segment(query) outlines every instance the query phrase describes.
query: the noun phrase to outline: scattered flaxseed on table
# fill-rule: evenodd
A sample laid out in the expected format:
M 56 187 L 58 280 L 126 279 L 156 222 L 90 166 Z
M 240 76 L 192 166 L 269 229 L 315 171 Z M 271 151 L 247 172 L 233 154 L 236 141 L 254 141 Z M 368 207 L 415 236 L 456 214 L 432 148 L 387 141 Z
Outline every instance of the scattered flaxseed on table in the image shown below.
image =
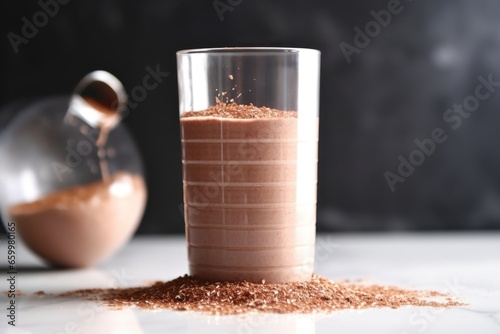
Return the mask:
M 99 301 L 112 308 L 119 309 L 129 307 L 136 307 L 144 309 L 166 309 L 198 311 L 211 314 L 240 314 L 253 311 L 271 313 L 328 313 L 340 310 L 353 309 L 382 308 L 382 307 L 397 308 L 407 306 L 446 307 L 460 306 L 465 305 L 448 295 L 435 291 L 409 290 L 391 286 L 371 285 L 365 285 L 331 281 L 315 274 L 310 281 L 280 284 L 260 284 L 244 282 L 211 282 L 199 280 L 187 275 L 167 282 L 157 282 L 149 286 L 128 288 L 110 289 L 91 289 L 70 291 L 59 295 L 65 297 L 83 297 L 87 299 Z

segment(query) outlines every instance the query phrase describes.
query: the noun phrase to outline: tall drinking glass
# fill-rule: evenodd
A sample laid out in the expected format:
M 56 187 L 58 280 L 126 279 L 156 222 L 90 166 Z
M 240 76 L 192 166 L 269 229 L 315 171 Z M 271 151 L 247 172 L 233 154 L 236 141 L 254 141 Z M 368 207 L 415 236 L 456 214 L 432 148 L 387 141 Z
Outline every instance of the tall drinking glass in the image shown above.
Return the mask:
M 190 274 L 199 278 L 216 281 L 240 281 L 276 283 L 310 280 L 314 267 L 314 246 L 315 242 L 319 86 L 320 52 L 312 49 L 286 48 L 224 48 L 177 51 L 185 220 Z

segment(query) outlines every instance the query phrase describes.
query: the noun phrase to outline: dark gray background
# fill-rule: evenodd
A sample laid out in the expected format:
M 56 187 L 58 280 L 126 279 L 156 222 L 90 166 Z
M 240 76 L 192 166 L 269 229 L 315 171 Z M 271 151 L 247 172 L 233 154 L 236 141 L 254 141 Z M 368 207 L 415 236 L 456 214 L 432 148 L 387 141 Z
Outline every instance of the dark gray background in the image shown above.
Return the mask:
M 475 229 L 498 229 L 500 225 L 500 161 L 499 156 L 500 92 L 495 92 L 455 131 L 441 119 L 447 109 L 474 93 L 480 75 L 500 82 L 500 3 L 496 1 L 459 1 L 405 0 L 401 2 L 402 10 L 348 63 L 339 46 L 341 42 L 353 44 L 356 26 L 363 29 L 373 18 L 369 11 L 386 9 L 389 1 L 226 1 L 221 2 L 237 4 L 220 19 L 212 1 L 186 0 L 73 0 L 59 8 L 59 12 L 26 44 L 20 45 L 17 55 L 7 37 L 9 31 L 20 35 L 23 15 L 30 20 L 41 7 L 34 1 L 4 1 L 0 13 L 2 33 L 0 68 L 0 106 L 26 98 L 69 93 L 80 78 L 92 70 L 103 69 L 115 74 L 129 91 L 141 82 L 146 73 L 145 66 L 157 66 L 170 74 L 124 121 L 134 135 L 142 151 L 147 170 L 149 202 L 140 233 L 167 233 L 184 231 L 179 206 L 182 196 L 175 51 L 187 48 L 226 46 L 295 46 L 316 48 L 322 51 L 318 208 L 318 230 Z M 397 172 L 399 154 L 407 158 L 415 148 L 414 139 L 429 139 L 432 129 L 443 128 L 449 138 L 404 182 L 396 184 L 396 190 L 392 193 L 383 176 L 386 170 Z

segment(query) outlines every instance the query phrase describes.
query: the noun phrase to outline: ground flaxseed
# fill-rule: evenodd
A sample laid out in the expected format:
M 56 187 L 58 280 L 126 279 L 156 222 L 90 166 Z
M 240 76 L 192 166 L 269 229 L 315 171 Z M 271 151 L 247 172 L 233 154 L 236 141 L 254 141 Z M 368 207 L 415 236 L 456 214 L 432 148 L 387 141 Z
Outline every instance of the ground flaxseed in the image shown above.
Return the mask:
M 396 308 L 407 306 L 445 307 L 460 306 L 465 304 L 454 300 L 451 296 L 434 291 L 408 290 L 391 286 L 367 285 L 332 281 L 315 274 L 310 281 L 280 284 L 262 284 L 243 282 L 211 282 L 200 280 L 186 275 L 167 282 L 157 282 L 145 287 L 122 288 L 118 289 L 91 289 L 71 291 L 60 295 L 67 297 L 82 297 L 92 300 L 97 300 L 112 308 L 119 309 L 129 307 L 137 307 L 145 309 L 165 309 L 198 311 L 210 314 L 240 314 L 253 311 L 271 313 L 328 313 L 340 310 L 353 309 L 379 308 L 383 307 Z
M 217 99 L 217 104 L 201 111 L 194 111 L 184 112 L 180 117 L 217 117 L 241 119 L 264 118 L 297 118 L 297 112 L 290 112 L 264 107 L 258 107 L 251 104 L 247 105 L 238 104 L 234 102 L 222 102 Z

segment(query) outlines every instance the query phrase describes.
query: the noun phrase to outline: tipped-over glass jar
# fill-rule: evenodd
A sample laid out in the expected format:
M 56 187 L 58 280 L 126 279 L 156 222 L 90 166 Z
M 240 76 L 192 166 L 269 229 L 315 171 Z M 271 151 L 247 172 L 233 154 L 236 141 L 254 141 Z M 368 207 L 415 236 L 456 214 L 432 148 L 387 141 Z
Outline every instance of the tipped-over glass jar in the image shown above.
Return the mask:
M 72 96 L 51 98 L 36 102 L 19 111 L 0 136 L 0 208 L 4 222 L 10 233 L 14 230 L 30 249 L 50 264 L 65 267 L 83 267 L 91 265 L 112 254 L 132 236 L 142 217 L 146 202 L 147 192 L 143 176 L 143 169 L 139 152 L 130 134 L 120 122 L 127 100 L 124 88 L 118 79 L 105 71 L 95 71 L 84 77 L 77 86 Z

